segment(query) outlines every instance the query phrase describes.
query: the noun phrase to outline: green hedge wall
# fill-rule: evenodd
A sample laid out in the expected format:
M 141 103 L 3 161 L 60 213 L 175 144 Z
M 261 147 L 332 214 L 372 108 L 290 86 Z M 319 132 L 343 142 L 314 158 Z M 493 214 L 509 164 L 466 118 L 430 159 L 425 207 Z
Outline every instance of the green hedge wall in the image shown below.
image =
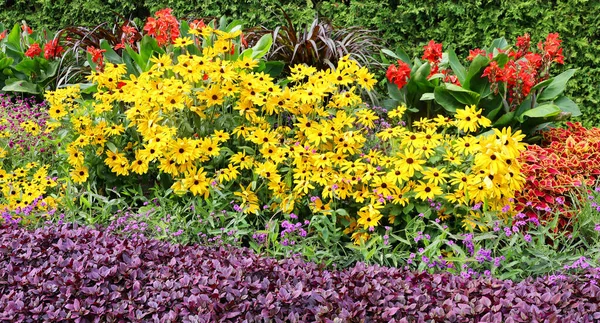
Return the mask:
M 5 0 L 0 15 L 0 21 L 10 25 L 25 19 L 34 27 L 45 26 L 52 30 L 69 25 L 92 25 L 115 20 L 115 11 L 126 17 L 137 18 L 139 23 L 152 12 L 167 6 L 172 7 L 178 17 L 225 15 L 246 21 L 248 26 L 263 25 L 272 27 L 284 21 L 276 8 L 280 3 L 296 23 L 307 23 L 318 13 L 333 20 L 339 26 L 360 25 L 380 30 L 382 39 L 392 48 L 400 47 L 412 55 L 420 55 L 422 46 L 431 39 L 454 47 L 459 55 L 465 57 L 469 49 L 489 44 L 492 39 L 502 36 L 513 42 L 518 35 L 529 32 L 536 43 L 551 32 L 559 32 L 563 40 L 566 68 L 575 67 L 579 69 L 569 87 L 572 96 L 582 109 L 585 115 L 578 119 L 588 126 L 600 126 L 600 115 L 598 108 L 600 86 L 600 24 L 596 23 L 600 15 L 600 0 L 526 0 L 522 1 L 506 0 L 443 1 L 427 0 L 368 0 L 364 1 L 350 0 L 341 1 L 295 0 L 291 1 L 263 0 L 230 1 L 212 0 L 197 1 L 189 0 L 174 0 L 168 1 L 150 0 L 130 1 L 110 0 Z

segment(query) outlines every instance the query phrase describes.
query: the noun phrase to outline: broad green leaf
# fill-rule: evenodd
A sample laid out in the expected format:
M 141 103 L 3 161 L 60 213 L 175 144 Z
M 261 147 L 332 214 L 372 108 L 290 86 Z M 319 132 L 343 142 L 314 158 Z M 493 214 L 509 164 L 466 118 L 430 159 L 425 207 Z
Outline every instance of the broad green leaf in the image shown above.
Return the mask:
M 39 94 L 40 92 L 37 86 L 37 85 L 27 81 L 21 80 L 15 80 L 10 83 L 9 84 L 7 80 L 7 84 L 2 88 L 2 91 L 11 92 L 19 92 L 35 94 Z
M 38 61 L 35 60 L 28 57 L 26 57 L 14 67 L 14 69 L 27 75 L 31 75 L 33 73 L 39 74 L 40 70 L 39 72 L 40 67 Z
M 111 142 L 107 142 L 106 144 L 110 151 L 114 153 L 116 153 L 118 151 L 116 146 Z
M 494 39 L 491 44 L 486 51 L 491 54 L 494 50 L 495 49 L 504 49 L 509 46 L 505 38 L 503 37 L 495 39 Z
M 421 96 L 420 100 L 423 101 L 435 100 L 435 94 L 430 92 L 429 93 L 425 93 Z
M 265 62 L 264 72 L 268 74 L 274 78 L 277 78 L 282 73 L 285 66 L 284 62 L 278 61 L 269 61 Z
M 467 76 L 467 72 L 465 68 L 460 62 L 454 50 L 450 50 L 448 53 L 448 60 L 453 72 L 455 73 L 460 83 L 463 84 L 465 83 Z
M 574 74 L 576 70 L 574 69 L 570 69 L 556 76 L 553 80 L 542 92 L 537 99 L 539 101 L 547 101 L 552 100 L 556 98 L 564 92 L 567 83 L 571 78 Z
M 560 96 L 558 99 L 554 100 L 554 104 L 559 107 L 562 111 L 571 113 L 571 117 L 576 117 L 582 115 L 582 114 L 577 104 L 567 97 L 565 96 Z
M 557 106 L 553 104 L 543 104 L 531 109 L 524 112 L 519 116 L 521 120 L 525 116 L 531 117 L 534 118 L 543 118 L 550 117 L 558 115 L 561 111 L 561 109 Z
M 555 78 L 550 78 L 548 79 L 543 81 L 535 85 L 531 88 L 531 91 L 534 91 L 541 88 L 546 86 L 550 84 L 554 79 Z
M 109 62 L 118 64 L 122 64 L 123 60 L 120 55 L 117 54 L 113 49 L 108 41 L 104 39 L 100 40 L 100 48 L 106 50 L 104 54 L 104 56 L 107 60 Z
M 269 51 L 272 45 L 273 41 L 272 35 L 271 34 L 267 34 L 262 36 L 256 44 L 256 45 L 252 47 L 253 51 L 252 56 L 252 58 L 256 59 L 261 58 Z
M 15 24 L 12 29 L 7 38 L 7 43 L 13 46 L 14 48 L 22 51 L 20 41 L 20 26 L 17 24 Z
M 454 96 L 447 89 L 442 86 L 437 86 L 434 90 L 435 101 L 443 107 L 447 112 L 455 113 L 458 108 L 464 108 L 464 104 L 458 102 Z
M 493 60 L 497 62 L 497 63 L 502 69 L 505 65 L 509 60 L 509 58 L 507 54 L 503 53 L 499 53 L 499 54 L 495 56 Z
M 397 50 L 397 54 L 392 51 L 387 49 L 382 49 L 381 52 L 397 60 L 400 60 L 407 64 L 412 68 L 412 63 L 410 58 L 402 49 L 398 48 Z
M 493 125 L 493 127 L 502 127 L 511 124 L 514 118 L 515 112 L 513 111 L 502 115 Z
M 9 57 L 5 57 L 0 60 L 0 69 L 3 69 L 9 67 L 14 61 L 14 59 Z
M 387 85 L 388 93 L 392 99 L 396 100 L 394 101 L 404 102 L 404 98 L 401 91 L 396 84 L 389 82 L 387 82 Z
M 428 80 L 427 79 L 430 73 L 431 69 L 431 65 L 427 62 L 419 66 L 416 71 L 411 77 L 411 79 L 415 81 L 417 83 L 425 86 L 429 84 Z
M 451 83 L 446 83 L 445 86 L 449 92 L 457 101 L 466 105 L 474 105 L 478 104 L 480 96 L 479 93 L 473 92 Z
M 463 87 L 467 89 L 471 89 L 470 84 L 473 78 L 477 76 L 480 77 L 482 70 L 490 63 L 490 59 L 485 56 L 479 55 L 474 58 L 474 59 L 468 69 L 466 79 L 464 83 L 461 83 Z

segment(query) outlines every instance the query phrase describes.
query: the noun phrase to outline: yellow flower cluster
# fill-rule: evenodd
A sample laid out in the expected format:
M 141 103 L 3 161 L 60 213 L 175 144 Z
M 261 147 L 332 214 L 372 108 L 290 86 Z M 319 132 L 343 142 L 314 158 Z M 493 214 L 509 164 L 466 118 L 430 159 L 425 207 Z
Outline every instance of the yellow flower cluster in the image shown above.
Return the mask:
M 57 204 L 56 200 L 50 196 L 46 196 L 49 188 L 57 187 L 57 182 L 48 176 L 48 165 L 40 166 L 36 162 L 31 162 L 24 167 L 20 167 L 8 172 L 0 167 L 0 185 L 2 188 L 0 192 L 0 211 L 5 210 L 22 210 L 29 206 L 33 205 L 36 200 L 35 209 L 43 211 L 55 208 Z
M 388 216 L 393 224 L 393 215 L 385 214 L 385 207 L 390 204 L 406 206 L 412 196 L 418 200 L 443 199 L 459 204 L 471 204 L 484 201 L 496 209 L 502 208 L 524 182 L 516 158 L 524 146 L 520 142 L 522 136 L 508 129 L 491 136 L 478 138 L 469 136 L 454 139 L 437 131 L 452 125 L 471 130 L 473 125 L 443 117 L 415 122 L 421 131 L 412 132 L 401 126 L 387 128 L 375 135 L 380 139 L 392 143 L 393 151 L 364 151 L 368 131 L 379 117 L 361 103 L 360 90 L 371 90 L 376 82 L 368 70 L 347 57 L 340 60 L 336 68 L 322 71 L 303 65 L 294 66 L 284 86 L 276 83 L 270 75 L 253 70 L 259 63 L 244 54 L 236 60 L 226 60 L 218 45 L 236 36 L 220 33 L 213 47 L 204 48 L 202 56 L 182 54 L 174 58 L 164 55 L 153 58 L 150 70 L 137 76 L 127 75 L 125 65 L 107 64 L 103 73 L 94 73 L 90 79 L 99 85 L 92 102 L 81 102 L 78 88 L 71 87 L 48 93 L 52 118 L 68 122 L 75 133 L 74 140 L 67 146 L 72 181 L 84 183 L 90 174 L 85 161 L 91 152 L 104 158 L 104 163 L 117 175 L 144 174 L 151 169 L 174 178 L 173 190 L 182 194 L 188 192 L 208 199 L 211 192 L 229 185 L 243 212 L 256 214 L 264 204 L 275 212 L 292 212 L 308 202 L 313 212 L 328 212 L 335 203 L 360 205 L 357 215 L 349 214 L 351 224 L 347 231 L 357 241 L 368 237 L 368 229 L 377 226 L 382 216 Z M 406 107 L 400 107 L 388 114 L 393 118 L 401 118 Z M 440 154 L 439 162 L 450 167 L 435 167 L 430 164 Z

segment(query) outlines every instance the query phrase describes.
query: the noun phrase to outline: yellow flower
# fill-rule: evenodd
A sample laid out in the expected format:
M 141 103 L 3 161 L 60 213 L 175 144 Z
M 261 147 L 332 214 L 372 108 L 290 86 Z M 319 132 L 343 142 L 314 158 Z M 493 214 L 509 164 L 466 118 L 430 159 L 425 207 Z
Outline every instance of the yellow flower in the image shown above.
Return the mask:
M 377 204 L 369 204 L 360 209 L 357 213 L 360 217 L 357 221 L 358 224 L 363 226 L 363 229 L 367 230 L 368 229 L 373 228 L 379 225 L 379 220 L 383 217 L 378 209 L 378 208 L 382 208 L 380 204 L 376 203 Z
M 194 43 L 192 39 L 188 37 L 177 37 L 173 42 L 173 46 L 177 48 L 185 47 L 186 46 L 191 45 Z
M 429 184 L 440 185 L 446 183 L 446 178 L 450 176 L 449 175 L 445 173 L 445 168 L 437 169 L 439 168 L 429 168 L 421 172 L 424 176 L 423 179 L 427 180 Z
M 420 158 L 420 154 L 416 153 L 412 147 L 405 149 L 402 153 L 398 153 L 399 159 L 395 166 L 401 169 L 400 170 L 407 173 L 411 177 L 414 175 L 415 171 L 423 171 L 423 165 L 426 161 Z
M 79 166 L 71 171 L 70 174 L 71 178 L 75 183 L 79 184 L 83 183 L 87 180 L 89 175 L 88 170 L 88 168 L 84 166 Z
M 428 183 L 424 183 L 423 181 L 419 181 L 419 184 L 414 188 L 414 192 L 417 193 L 415 197 L 425 201 L 425 200 L 432 199 L 443 194 L 443 193 L 440 187 L 434 184 Z

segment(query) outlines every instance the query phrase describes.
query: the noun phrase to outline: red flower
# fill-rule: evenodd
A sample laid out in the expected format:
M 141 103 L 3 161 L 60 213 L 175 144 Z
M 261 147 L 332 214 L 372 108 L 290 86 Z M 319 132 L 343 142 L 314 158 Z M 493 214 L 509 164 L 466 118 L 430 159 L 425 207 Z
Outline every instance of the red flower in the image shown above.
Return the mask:
M 490 82 L 493 83 L 502 82 L 506 80 L 506 78 L 505 71 L 501 68 L 499 66 L 497 62 L 496 61 L 492 61 L 484 70 L 482 77 L 486 77 L 487 76 Z
M 22 31 L 28 32 L 26 33 L 28 34 L 32 34 L 33 32 L 33 31 L 30 27 L 26 25 L 22 25 L 21 27 Z
M 433 64 L 438 64 L 442 57 L 442 44 L 435 43 L 435 41 L 431 40 L 428 44 L 424 46 L 424 53 L 422 57 L 423 60 L 426 60 Z
M 148 18 L 147 22 L 143 29 L 149 35 L 153 37 L 157 40 L 159 47 L 169 43 L 173 43 L 174 40 L 180 36 L 179 27 L 179 21 L 175 17 L 171 15 L 172 9 L 166 8 L 167 9 L 160 10 L 155 13 L 156 19 L 152 17 Z
M 35 43 L 31 45 L 25 53 L 24 53 L 26 57 L 32 58 L 41 54 L 42 50 L 39 45 L 38 43 Z
M 538 43 L 538 48 L 544 52 L 544 59 L 548 61 L 558 62 L 556 63 L 564 64 L 564 57 L 562 54 L 563 49 L 560 47 L 562 40 L 559 39 L 560 36 L 559 33 L 550 33 L 547 37 L 544 43 Z
M 472 61 L 478 56 L 480 55 L 482 56 L 486 56 L 486 51 L 482 49 L 475 49 L 469 51 L 469 55 L 467 58 L 467 60 Z
M 398 59 L 398 67 L 393 64 L 388 67 L 386 74 L 388 81 L 397 85 L 400 90 L 403 87 L 407 84 L 407 81 L 410 77 L 411 70 L 409 65 Z
M 4 30 L 1 34 L 0 32 L 0 40 L 3 40 L 5 37 L 6 39 L 7 31 L 8 30 Z
M 64 50 L 64 48 L 58 44 L 58 39 L 54 39 L 44 45 L 44 58 L 48 60 L 48 59 L 52 59 L 56 57 L 61 54 Z
M 107 51 L 103 49 L 100 49 L 90 46 L 87 47 L 87 52 L 91 54 L 92 56 L 92 61 L 97 64 L 101 66 L 103 65 L 103 56 L 102 54 Z

